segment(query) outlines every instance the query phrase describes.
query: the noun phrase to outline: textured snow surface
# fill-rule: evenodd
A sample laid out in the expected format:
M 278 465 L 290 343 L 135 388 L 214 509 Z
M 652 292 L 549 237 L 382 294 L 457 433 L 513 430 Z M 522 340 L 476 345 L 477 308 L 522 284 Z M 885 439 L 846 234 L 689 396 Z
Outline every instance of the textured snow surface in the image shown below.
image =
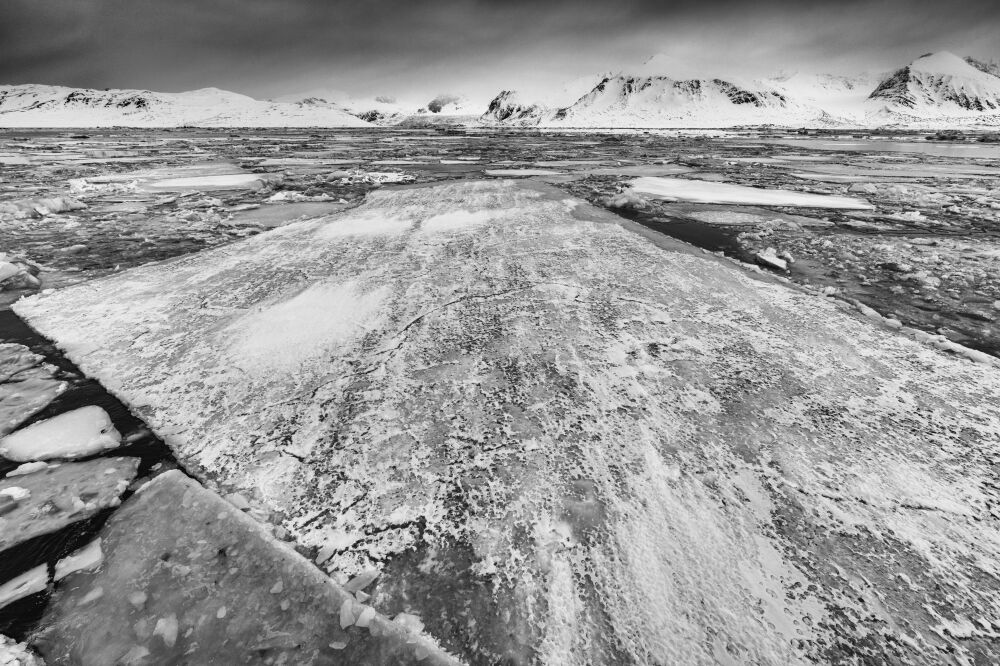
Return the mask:
M 107 412 L 96 406 L 86 406 L 31 425 L 0 439 L 0 455 L 12 461 L 23 462 L 56 458 L 79 458 L 120 446 L 121 436 L 114 427 Z
M 659 199 L 700 203 L 765 205 L 841 209 L 852 209 L 873 210 L 874 206 L 863 200 L 849 197 L 815 194 L 776 189 L 771 190 L 726 183 L 675 178 L 651 177 L 644 177 L 632 181 L 629 191 Z
M 157 429 L 186 465 L 276 514 L 300 543 L 320 547 L 323 565 L 342 582 L 376 569 L 367 603 L 384 615 L 413 614 L 446 647 L 473 663 L 795 663 L 820 662 L 923 663 L 995 660 L 1000 604 L 995 468 L 1000 429 L 1000 373 L 901 337 L 830 303 L 651 234 L 540 183 L 490 180 L 375 191 L 362 206 L 334 218 L 297 222 L 233 245 L 130 271 L 17 303 L 16 310 Z M 427 233 L 422 226 L 435 217 L 447 233 Z

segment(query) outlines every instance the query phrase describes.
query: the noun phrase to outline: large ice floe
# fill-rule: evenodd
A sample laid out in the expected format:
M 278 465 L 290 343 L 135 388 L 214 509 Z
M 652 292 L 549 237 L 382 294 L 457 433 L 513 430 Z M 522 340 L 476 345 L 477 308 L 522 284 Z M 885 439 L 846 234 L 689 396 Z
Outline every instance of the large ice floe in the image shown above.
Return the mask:
M 375 191 L 357 208 L 337 216 L 294 223 L 240 242 L 22 300 L 14 308 L 151 425 L 191 471 L 241 495 L 253 515 L 280 522 L 339 581 L 364 575 L 367 603 L 381 614 L 414 616 L 443 646 L 473 663 L 611 664 L 792 663 L 987 663 L 996 658 L 1000 618 L 1000 534 L 995 466 L 1000 433 L 1000 371 L 919 344 L 824 300 L 643 229 L 537 182 L 493 180 Z
M 724 204 L 741 204 L 819 208 L 871 210 L 875 207 L 866 201 L 857 198 L 775 189 L 766 189 L 728 183 L 686 179 L 649 176 L 635 179 L 627 190 L 636 194 L 669 201 Z

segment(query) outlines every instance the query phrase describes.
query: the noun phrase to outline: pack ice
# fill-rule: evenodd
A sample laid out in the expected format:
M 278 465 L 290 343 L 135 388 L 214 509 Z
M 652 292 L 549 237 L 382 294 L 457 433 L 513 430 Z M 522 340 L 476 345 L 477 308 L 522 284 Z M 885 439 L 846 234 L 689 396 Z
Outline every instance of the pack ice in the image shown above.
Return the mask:
M 719 258 L 663 238 L 536 182 L 495 180 L 378 190 L 348 213 L 288 225 L 238 243 L 19 301 L 16 310 L 153 426 L 188 469 L 248 498 L 252 513 L 280 521 L 336 579 L 378 575 L 365 589 L 367 602 L 382 614 L 415 616 L 444 647 L 471 663 L 612 664 L 796 663 L 855 661 L 928 664 L 996 659 L 1000 614 L 1000 540 L 995 463 L 1000 431 L 999 370 L 953 357 L 882 328 L 826 300 L 750 274 Z

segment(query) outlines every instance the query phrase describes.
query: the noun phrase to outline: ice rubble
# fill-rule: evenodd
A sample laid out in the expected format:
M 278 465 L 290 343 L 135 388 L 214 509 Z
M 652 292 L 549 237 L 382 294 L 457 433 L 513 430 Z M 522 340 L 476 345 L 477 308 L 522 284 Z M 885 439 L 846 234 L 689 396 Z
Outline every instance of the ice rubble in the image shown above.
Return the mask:
M 0 635 L 0 666 L 45 666 L 44 662 L 35 655 L 25 644 L 19 643 L 5 636 Z
M 9 201 L 0 202 L 0 216 L 8 216 L 18 219 L 28 217 L 39 217 L 86 208 L 86 205 L 70 197 L 62 196 L 50 197 Z
M 669 201 L 683 201 L 701 203 L 730 204 L 742 204 L 840 209 L 873 210 L 874 206 L 863 200 L 849 197 L 815 194 L 776 189 L 763 189 L 727 183 L 676 178 L 656 177 L 642 177 L 631 182 L 627 191 Z
M 366 588 L 377 611 L 420 615 L 429 633 L 470 661 L 534 659 L 541 663 L 708 663 L 722 658 L 764 664 L 809 663 L 845 654 L 880 662 L 936 663 L 943 651 L 964 655 L 995 650 L 983 635 L 960 639 L 931 630 L 961 613 L 1000 619 L 995 473 L 990 452 L 1000 437 L 1000 374 L 879 327 L 827 300 L 752 276 L 728 263 L 635 227 L 536 182 L 488 181 L 374 192 L 362 206 L 332 219 L 301 222 L 235 244 L 18 302 L 15 309 L 149 422 L 185 463 L 248 497 L 253 511 L 272 512 L 301 544 L 321 548 L 325 568 L 346 579 L 375 568 L 381 575 Z M 332 325 L 323 300 L 356 315 L 357 326 L 319 336 Z M 456 210 L 447 233 L 423 233 L 422 222 Z M 914 587 L 898 585 L 897 572 L 914 580 Z M 351 604 L 349 626 L 361 618 Z
M 121 443 L 121 435 L 114 427 L 106 411 L 99 407 L 91 405 L 70 411 L 31 425 L 0 439 L 0 456 L 16 462 L 24 462 L 57 458 L 71 459 L 89 456 L 102 451 L 118 447 Z

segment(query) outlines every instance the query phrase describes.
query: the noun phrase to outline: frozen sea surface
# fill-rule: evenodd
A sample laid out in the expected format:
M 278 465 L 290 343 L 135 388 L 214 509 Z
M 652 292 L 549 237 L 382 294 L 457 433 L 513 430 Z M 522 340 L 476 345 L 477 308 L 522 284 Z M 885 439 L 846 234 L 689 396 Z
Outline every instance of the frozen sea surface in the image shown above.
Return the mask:
M 337 579 L 377 570 L 368 603 L 385 614 L 412 613 L 443 646 L 472 662 L 639 663 L 981 662 L 995 660 L 1000 607 L 995 456 L 1000 434 L 998 369 L 946 354 L 858 316 L 851 308 L 754 273 L 589 205 L 554 186 L 503 179 L 425 184 L 372 191 L 355 210 L 284 226 L 246 240 L 22 300 L 15 309 L 137 412 L 170 445 L 187 468 L 265 506 L 301 543 L 321 550 L 323 566 Z

